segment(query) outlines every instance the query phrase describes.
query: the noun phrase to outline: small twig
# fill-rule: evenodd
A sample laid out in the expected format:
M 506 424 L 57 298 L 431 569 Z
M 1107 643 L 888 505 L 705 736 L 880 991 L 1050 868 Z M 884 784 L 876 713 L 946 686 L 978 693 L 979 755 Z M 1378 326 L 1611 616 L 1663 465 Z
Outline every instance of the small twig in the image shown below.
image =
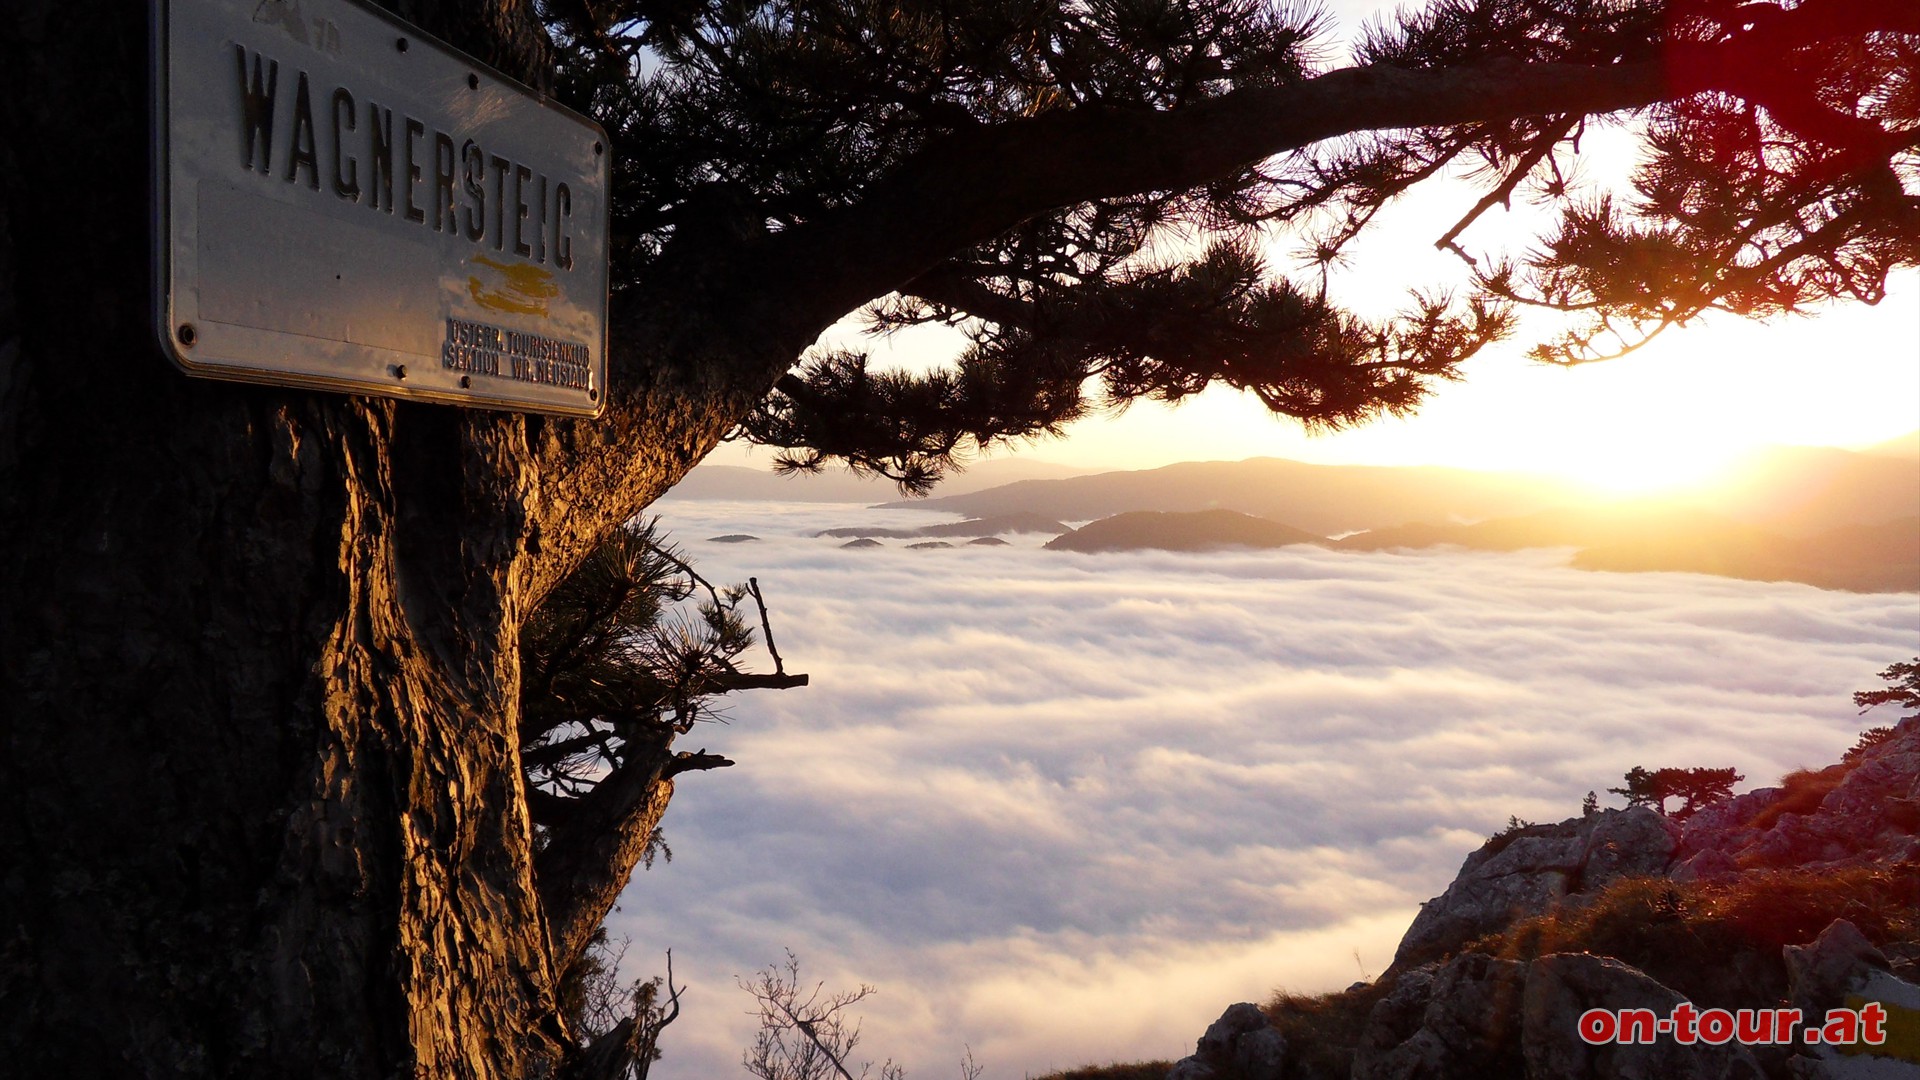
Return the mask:
M 763 632 L 763 637 L 768 651 L 775 664 L 776 674 L 784 675 L 784 666 L 774 642 L 767 610 L 761 590 L 757 583 L 757 578 L 749 577 L 748 586 L 758 608 Z
M 653 551 L 662 558 L 674 564 L 693 581 L 705 589 L 708 593 L 716 609 L 724 610 L 724 605 L 715 587 L 696 571 L 685 561 L 680 558 L 663 544 L 649 544 Z
M 647 1080 L 660 1035 L 666 1027 L 676 1020 L 680 1012 L 680 994 L 684 988 L 675 986 L 673 977 L 671 952 L 669 948 L 666 952 L 666 971 L 665 984 L 668 994 L 668 1007 L 661 1012 L 660 1019 L 642 1024 L 632 1062 L 632 1069 L 635 1080 Z
M 680 995 L 685 988 L 674 985 L 671 955 L 669 948 L 666 952 L 666 976 L 665 981 L 669 996 L 668 1001 L 670 1008 L 663 1012 L 662 1019 L 653 1027 L 656 1033 L 677 1019 L 680 1012 Z
M 839 1074 L 846 1080 L 855 1080 L 838 1057 L 820 1038 L 815 1031 L 817 1019 L 804 1019 L 795 1013 L 790 1005 L 784 1002 L 775 1003 L 788 1018 L 828 1060 Z
M 1451 252 L 1475 269 L 1479 269 L 1477 262 L 1456 243 L 1457 238 L 1475 221 L 1496 203 L 1509 206 L 1512 192 L 1572 129 L 1576 122 L 1570 117 L 1542 133 L 1533 146 L 1519 161 L 1503 180 L 1435 243 L 1436 248 Z

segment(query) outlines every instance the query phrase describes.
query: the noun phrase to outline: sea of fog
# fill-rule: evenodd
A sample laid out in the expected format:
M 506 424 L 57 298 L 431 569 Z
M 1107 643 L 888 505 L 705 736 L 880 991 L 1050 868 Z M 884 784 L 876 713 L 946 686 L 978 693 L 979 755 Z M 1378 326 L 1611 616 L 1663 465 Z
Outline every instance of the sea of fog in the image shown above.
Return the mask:
M 1832 762 L 1865 725 L 1848 698 L 1890 662 L 1920 654 L 1920 599 L 1678 574 L 1596 574 L 1565 568 L 1566 552 L 1365 554 L 1301 547 L 1259 552 L 1074 554 L 1040 550 L 1041 536 L 1011 537 L 1012 547 L 846 549 L 814 532 L 847 524 L 916 527 L 952 517 L 842 505 L 665 501 L 653 509 L 701 572 L 718 583 L 759 578 L 788 670 L 811 674 L 810 688 L 736 695 L 726 724 L 702 725 L 680 743 L 734 757 L 736 768 L 683 776 L 664 824 L 674 859 L 637 874 L 610 923 L 614 939 L 631 938 L 627 974 L 658 974 L 669 946 L 684 1002 L 652 1075 L 662 1080 L 734 1076 L 755 1027 L 737 980 L 795 952 L 805 977 L 839 991 L 870 983 L 859 1060 L 894 1058 L 913 1078 L 954 1077 L 966 1047 L 996 1080 L 1100 1061 L 1182 1056 L 1225 1005 L 1282 989 L 1323 991 L 1380 973 L 1420 902 L 1442 891 L 1468 852 L 1509 819 L 1560 820 L 1632 766 L 1736 765 L 1756 787 L 1797 766 Z M 726 545 L 706 538 L 736 532 L 761 539 Z

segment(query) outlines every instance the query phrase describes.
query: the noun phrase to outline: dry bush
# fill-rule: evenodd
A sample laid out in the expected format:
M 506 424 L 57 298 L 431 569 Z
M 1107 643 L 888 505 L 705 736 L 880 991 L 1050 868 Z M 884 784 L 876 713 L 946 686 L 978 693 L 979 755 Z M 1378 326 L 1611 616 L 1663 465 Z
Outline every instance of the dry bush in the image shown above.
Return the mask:
M 1839 763 L 1820 770 L 1799 769 L 1784 776 L 1781 781 L 1782 797 L 1756 815 L 1747 823 L 1748 827 L 1765 830 L 1772 827 L 1785 814 L 1807 814 L 1818 808 L 1829 793 L 1837 788 L 1854 766 L 1854 763 Z
M 1468 948 L 1518 960 L 1556 952 L 1586 952 L 1617 958 L 1691 998 L 1724 1007 L 1761 1006 L 1786 993 L 1781 946 L 1809 942 L 1836 919 L 1849 919 L 1876 945 L 1905 947 L 1920 939 L 1920 867 L 1903 866 L 1749 872 L 1731 880 L 1678 883 L 1659 878 L 1632 878 L 1617 882 L 1585 904 L 1564 906 L 1473 943 Z
M 1340 991 L 1317 995 L 1303 995 L 1277 990 L 1263 1007 L 1273 1026 L 1280 1031 L 1288 1043 L 1287 1070 L 1290 1076 L 1346 1076 L 1351 1072 L 1353 1055 L 1375 1004 L 1392 988 L 1392 979 L 1384 978 Z
M 1032 1080 L 1163 1080 L 1174 1064 L 1168 1061 L 1132 1063 L 1114 1063 L 1102 1066 L 1085 1066 L 1067 1071 L 1047 1074 Z

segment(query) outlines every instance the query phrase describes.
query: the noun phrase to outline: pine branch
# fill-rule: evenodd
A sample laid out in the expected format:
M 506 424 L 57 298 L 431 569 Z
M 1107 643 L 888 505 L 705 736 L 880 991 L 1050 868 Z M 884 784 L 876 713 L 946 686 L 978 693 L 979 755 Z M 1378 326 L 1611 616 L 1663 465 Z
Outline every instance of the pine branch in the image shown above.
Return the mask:
M 822 329 L 848 312 L 1056 208 L 1171 193 L 1155 204 L 1163 214 L 1185 204 L 1232 217 L 1233 199 L 1256 198 L 1255 164 L 1273 155 L 1356 133 L 1510 122 L 1522 118 L 1619 113 L 1708 91 L 1741 92 L 1751 75 L 1824 43 L 1857 40 L 1871 32 L 1920 33 L 1920 6 L 1871 0 L 1814 0 L 1761 18 L 1757 4 L 1716 39 L 1664 42 L 1656 60 L 1643 40 L 1599 50 L 1561 49 L 1583 61 L 1533 61 L 1489 52 L 1478 61 L 1443 58 L 1418 69 L 1379 62 L 1308 78 L 1297 75 L 1257 80 L 1195 100 L 1178 92 L 1101 101 L 1072 71 L 1082 60 L 1041 49 L 1028 59 L 1035 77 L 1031 115 L 1001 114 L 982 102 L 976 124 L 882 142 L 875 134 L 842 164 L 856 167 L 799 209 L 792 185 L 842 147 L 782 144 L 798 158 L 762 172 L 751 160 L 732 163 L 764 186 L 740 214 L 740 227 L 695 238 L 691 229 L 650 240 L 645 289 L 616 294 L 613 404 L 602 422 L 555 422 L 534 463 L 560 496 L 535 511 L 545 546 L 527 553 L 530 581 L 558 575 L 602 524 L 599 515 L 580 515 L 568 492 L 616 493 L 600 512 L 616 520 L 665 489 L 712 444 L 661 433 L 661 420 L 695 398 L 728 422 L 746 413 Z M 649 207 L 680 203 L 712 173 L 704 165 L 640 201 Z M 701 311 L 726 296 L 727 318 L 680 325 L 660 313 Z M 869 89 L 850 91 L 836 106 L 851 110 Z M 1239 194 L 1209 203 L 1210 190 Z

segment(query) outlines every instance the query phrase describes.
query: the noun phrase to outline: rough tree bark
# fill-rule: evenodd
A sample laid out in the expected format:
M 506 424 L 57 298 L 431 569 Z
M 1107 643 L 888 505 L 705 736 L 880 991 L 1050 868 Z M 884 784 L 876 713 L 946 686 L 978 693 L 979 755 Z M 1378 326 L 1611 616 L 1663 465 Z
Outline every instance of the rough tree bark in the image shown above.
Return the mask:
M 1623 66 L 1607 71 L 1361 72 L 1220 100 L 1180 118 L 1092 111 L 999 127 L 938 143 L 842 215 L 771 237 L 748 221 L 718 221 L 673 252 L 672 287 L 616 310 L 610 415 L 592 424 L 186 379 L 160 358 L 147 325 L 145 6 L 117 0 L 10 0 L 0 30 L 0 408 L 0 998 L 0 1059 L 20 1075 L 537 1076 L 560 1070 L 566 1041 L 554 1005 L 559 970 L 611 904 L 636 854 L 627 842 L 539 881 L 516 754 L 517 631 L 530 606 L 601 537 L 669 488 L 759 399 L 819 331 L 849 309 L 930 269 L 940 258 L 1046 208 L 1101 195 L 1186 185 L 1245 160 L 1357 128 L 1640 105 L 1712 78 L 1713 66 Z M 400 13 L 506 69 L 540 78 L 542 41 L 523 0 L 418 0 Z M 665 795 L 631 800 L 618 829 L 649 828 Z
M 12 4 L 4 24 L 4 244 L 0 248 L 0 547 L 4 821 L 0 826 L 0 1053 L 27 1075 L 539 1076 L 560 1061 L 549 925 L 599 920 L 556 916 L 540 902 L 516 755 L 517 628 L 528 606 L 600 535 L 670 486 L 766 388 L 768 370 L 804 343 L 741 340 L 721 306 L 687 300 L 621 322 L 623 345 L 668 361 L 620 374 L 619 421 L 593 425 L 185 380 L 158 357 L 147 330 L 145 5 Z M 486 25 L 530 27 L 523 4 L 422 5 L 404 13 L 511 70 L 538 71 Z M 620 462 L 598 479 L 590 466 L 617 453 Z M 542 463 L 560 457 L 576 466 L 558 477 Z

